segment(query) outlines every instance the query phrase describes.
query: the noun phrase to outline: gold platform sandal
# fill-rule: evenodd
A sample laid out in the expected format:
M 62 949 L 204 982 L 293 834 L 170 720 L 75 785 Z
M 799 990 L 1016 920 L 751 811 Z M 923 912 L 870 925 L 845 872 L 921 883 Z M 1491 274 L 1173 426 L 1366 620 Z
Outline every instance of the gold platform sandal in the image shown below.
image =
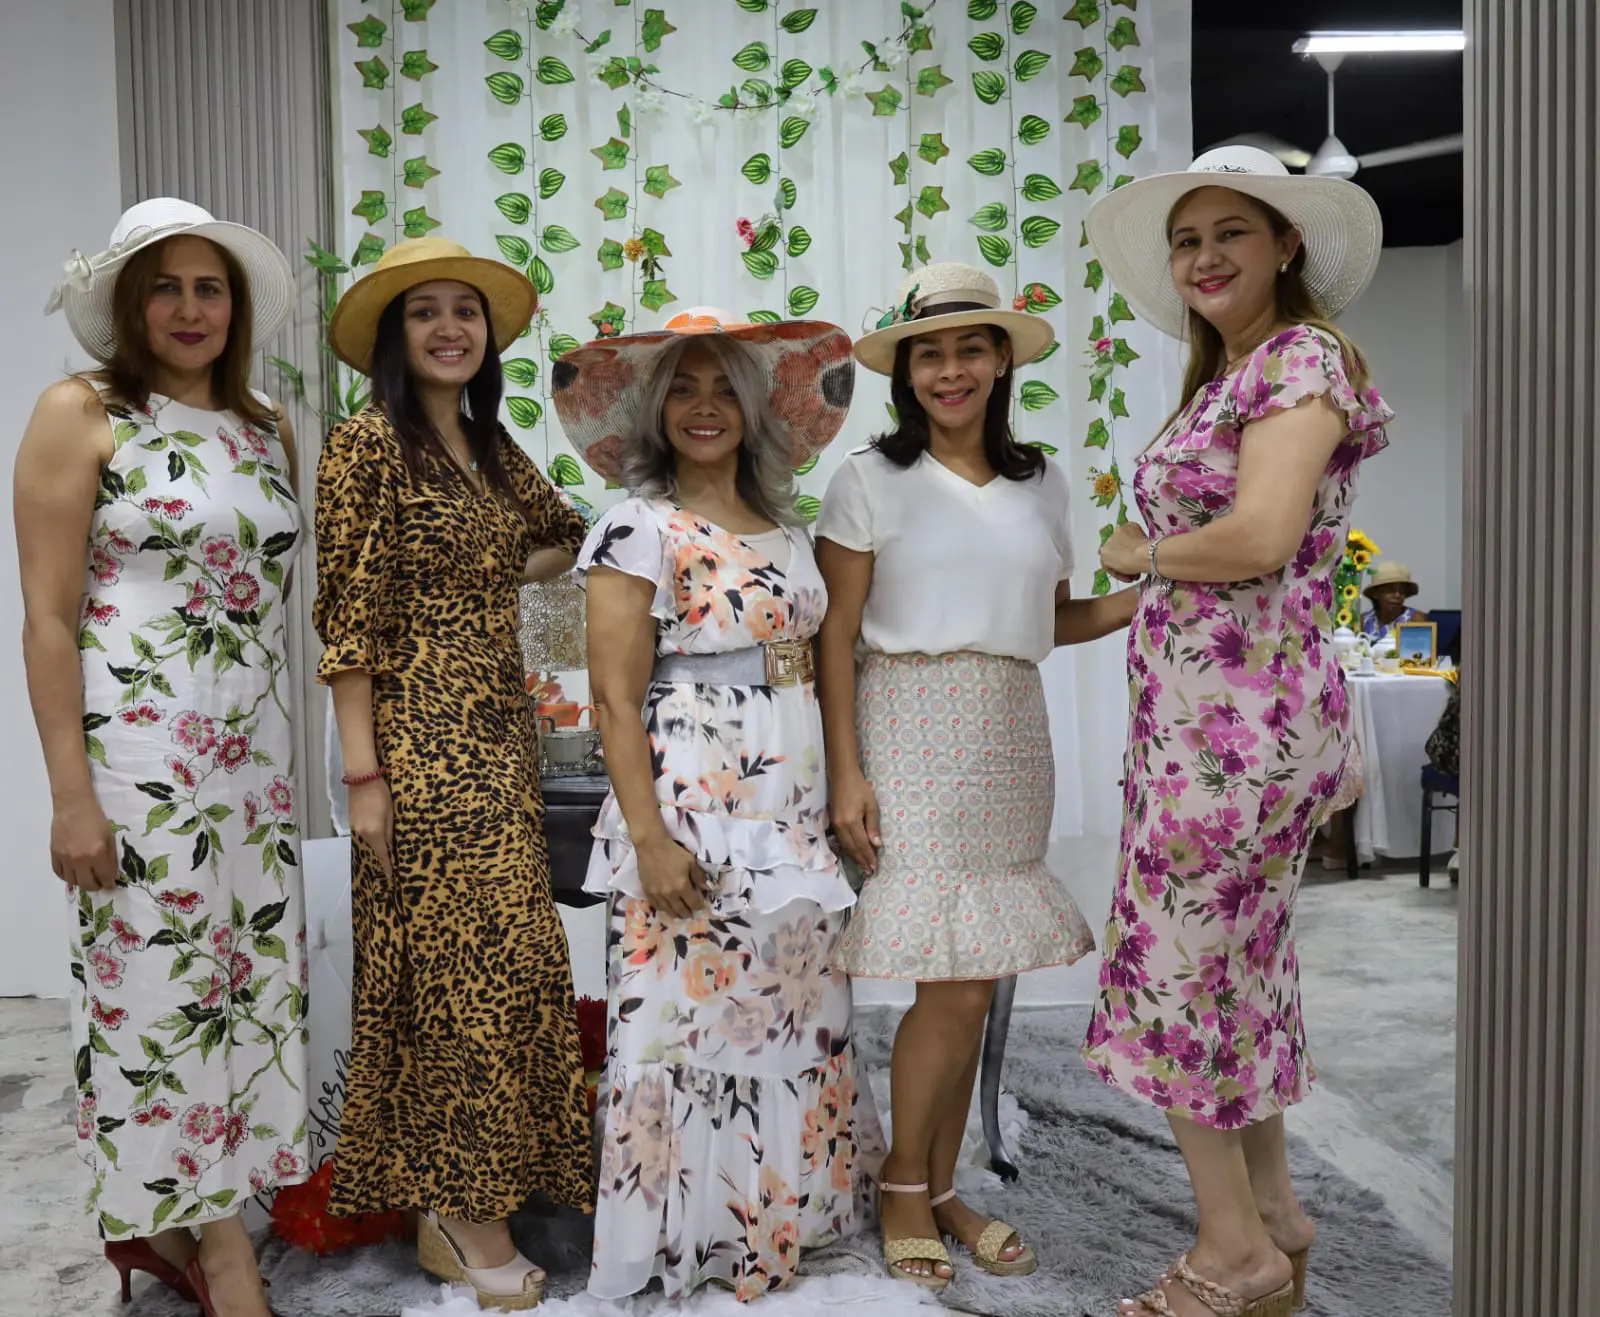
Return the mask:
M 1020 1233 L 1006 1222 L 996 1219 L 990 1221 L 981 1233 L 976 1246 L 970 1250 L 974 1263 L 987 1273 L 1000 1277 L 1029 1275 L 1037 1269 L 1038 1261 L 1033 1248 L 1022 1241 Z M 953 1189 L 930 1200 L 930 1206 L 935 1208 L 957 1197 L 957 1189 Z M 1016 1257 L 1007 1259 L 1002 1256 L 1005 1246 L 1014 1239 L 1020 1247 Z
M 1164 1277 L 1182 1284 L 1194 1298 L 1218 1317 L 1291 1317 L 1294 1286 L 1292 1282 L 1268 1295 L 1247 1299 L 1233 1291 L 1199 1276 L 1188 1266 L 1187 1255 L 1182 1255 Z M 1133 1300 L 1153 1317 L 1178 1317 L 1159 1284 Z
M 901 1264 L 912 1261 L 925 1261 L 952 1266 L 948 1251 L 939 1239 L 918 1238 L 890 1239 L 885 1236 L 883 1244 L 885 1262 L 889 1275 L 894 1279 L 909 1282 L 935 1293 L 942 1293 L 949 1285 L 952 1278 L 935 1274 L 923 1276 L 906 1271 Z M 881 1182 L 876 1185 L 880 1198 L 883 1193 L 927 1193 L 929 1184 L 905 1185 Z
M 486 1268 L 469 1268 L 458 1246 L 438 1220 L 434 1211 L 420 1214 L 418 1225 L 418 1260 L 422 1269 L 446 1284 L 466 1284 L 473 1289 L 479 1310 L 518 1312 L 532 1309 L 542 1303 L 546 1273 L 518 1252 L 511 1261 L 498 1267 Z M 529 1277 L 537 1277 L 537 1283 L 529 1286 Z

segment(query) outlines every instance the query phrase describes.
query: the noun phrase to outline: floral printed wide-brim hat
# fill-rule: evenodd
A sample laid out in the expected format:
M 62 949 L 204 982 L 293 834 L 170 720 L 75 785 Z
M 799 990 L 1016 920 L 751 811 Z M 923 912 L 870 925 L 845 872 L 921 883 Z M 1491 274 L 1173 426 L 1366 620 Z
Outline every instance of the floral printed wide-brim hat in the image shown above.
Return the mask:
M 552 370 L 552 398 L 563 430 L 584 461 L 599 474 L 614 481 L 620 473 L 623 446 L 635 429 L 655 365 L 669 346 L 693 335 L 723 335 L 747 347 L 763 373 L 773 416 L 790 437 L 793 467 L 802 468 L 836 436 L 843 425 L 855 388 L 851 337 L 839 327 L 821 321 L 744 322 L 717 308 L 695 307 L 674 316 L 660 330 L 596 340 L 563 355 Z

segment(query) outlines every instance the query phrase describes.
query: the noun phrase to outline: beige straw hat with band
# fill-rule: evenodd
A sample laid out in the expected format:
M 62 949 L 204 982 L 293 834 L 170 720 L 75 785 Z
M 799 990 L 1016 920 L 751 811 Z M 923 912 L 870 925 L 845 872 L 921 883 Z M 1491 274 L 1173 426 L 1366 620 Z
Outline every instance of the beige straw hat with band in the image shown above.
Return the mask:
M 537 308 L 537 291 L 524 274 L 500 261 L 473 256 L 465 246 L 437 235 L 399 242 L 388 249 L 370 271 L 347 289 L 335 308 L 328 331 L 330 343 L 339 359 L 364 374 L 369 374 L 379 320 L 394 298 L 421 284 L 441 280 L 460 281 L 478 290 L 486 300 L 496 353 L 503 353 L 530 323 Z
M 892 374 L 897 345 L 906 338 L 972 325 L 993 325 L 1005 330 L 1011 341 L 1013 366 L 1020 366 L 1044 353 L 1054 341 L 1054 330 L 1043 316 L 1004 307 L 995 279 L 977 267 L 957 262 L 938 262 L 921 267 L 906 277 L 896 293 L 894 306 L 878 321 L 877 327 L 856 341 L 855 356 L 869 370 L 885 375 Z

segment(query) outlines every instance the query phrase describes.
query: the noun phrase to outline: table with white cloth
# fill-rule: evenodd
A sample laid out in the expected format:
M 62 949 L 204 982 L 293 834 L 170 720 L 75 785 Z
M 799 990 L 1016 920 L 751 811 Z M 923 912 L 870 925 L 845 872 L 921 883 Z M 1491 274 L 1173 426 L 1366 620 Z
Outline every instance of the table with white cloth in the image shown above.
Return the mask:
M 1357 805 L 1354 824 L 1357 853 L 1364 864 L 1378 858 L 1420 857 L 1422 805 L 1421 771 L 1428 762 L 1426 745 L 1447 704 L 1452 689 L 1450 681 L 1438 676 L 1377 674 L 1347 677 L 1353 730 L 1359 742 L 1364 762 L 1365 794 Z M 1455 820 L 1452 814 L 1435 814 L 1430 848 L 1435 855 L 1448 855 L 1455 846 Z

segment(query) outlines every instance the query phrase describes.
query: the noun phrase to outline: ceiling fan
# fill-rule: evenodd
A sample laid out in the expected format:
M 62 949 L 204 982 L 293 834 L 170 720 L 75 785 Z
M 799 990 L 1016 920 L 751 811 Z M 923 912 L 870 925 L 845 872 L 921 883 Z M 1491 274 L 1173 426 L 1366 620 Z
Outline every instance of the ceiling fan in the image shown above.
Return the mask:
M 1455 134 L 1367 153 L 1359 157 L 1353 156 L 1335 133 L 1334 73 L 1345 58 L 1342 52 L 1318 51 L 1312 54 L 1327 74 L 1328 133 L 1325 140 L 1315 152 L 1306 151 L 1269 134 L 1251 133 L 1236 136 L 1218 145 L 1249 145 L 1268 151 L 1289 167 L 1304 170 L 1306 174 L 1351 179 L 1361 170 L 1431 158 L 1461 152 L 1464 145 L 1464 135 Z

